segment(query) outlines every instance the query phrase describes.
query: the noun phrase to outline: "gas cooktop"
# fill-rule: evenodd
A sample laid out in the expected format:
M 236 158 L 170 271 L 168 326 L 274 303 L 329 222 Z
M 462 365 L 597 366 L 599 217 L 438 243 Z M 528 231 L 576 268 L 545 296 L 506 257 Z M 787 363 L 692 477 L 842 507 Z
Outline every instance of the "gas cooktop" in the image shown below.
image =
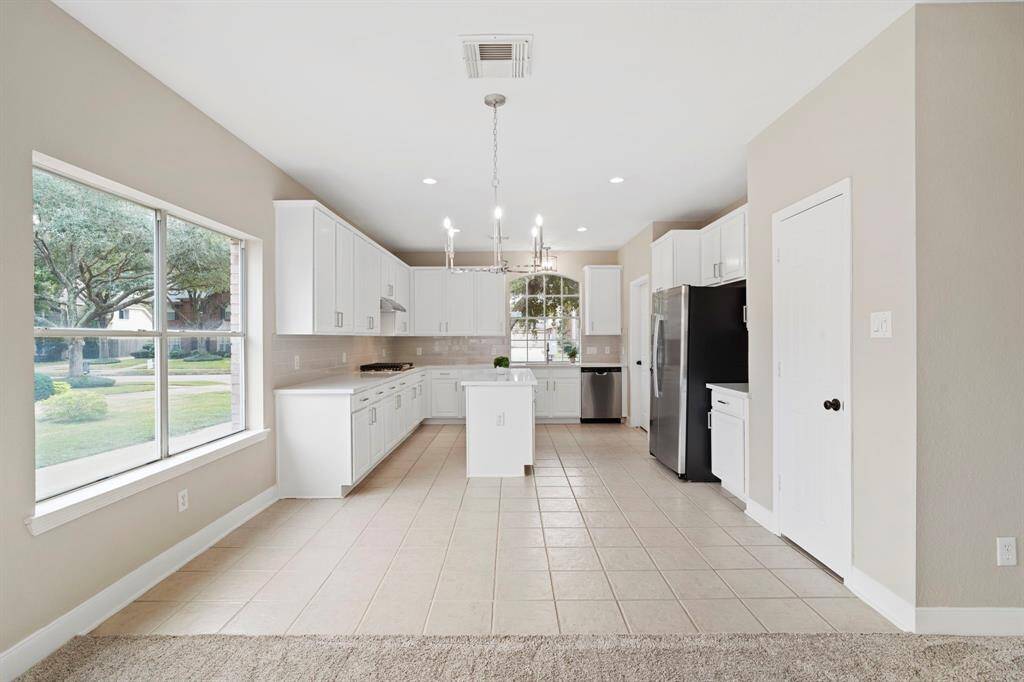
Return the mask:
M 404 362 L 400 363 L 373 363 L 360 366 L 360 372 L 365 373 L 397 373 L 407 371 L 413 369 L 414 365 L 410 362 Z

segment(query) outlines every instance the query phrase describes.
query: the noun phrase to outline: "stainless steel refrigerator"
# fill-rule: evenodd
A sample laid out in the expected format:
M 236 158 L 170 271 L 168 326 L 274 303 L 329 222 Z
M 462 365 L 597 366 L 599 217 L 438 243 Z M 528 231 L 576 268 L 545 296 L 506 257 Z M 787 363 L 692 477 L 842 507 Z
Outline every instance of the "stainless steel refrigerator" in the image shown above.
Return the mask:
M 656 292 L 652 295 L 651 415 L 649 437 L 650 453 L 682 478 L 695 481 L 718 481 L 711 471 L 710 432 L 707 427 L 711 393 L 704 385 L 709 382 L 746 382 L 748 378 L 747 332 L 744 320 L 745 285 L 717 287 L 699 287 L 683 286 Z

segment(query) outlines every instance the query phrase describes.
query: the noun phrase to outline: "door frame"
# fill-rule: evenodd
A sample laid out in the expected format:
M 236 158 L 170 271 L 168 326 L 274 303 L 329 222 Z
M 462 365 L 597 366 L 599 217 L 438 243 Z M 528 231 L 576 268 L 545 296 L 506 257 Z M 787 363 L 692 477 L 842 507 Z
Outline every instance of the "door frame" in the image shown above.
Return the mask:
M 852 434 L 852 271 L 852 180 L 848 177 L 772 214 L 772 246 L 770 255 L 772 266 L 772 343 L 773 409 L 772 421 L 773 513 L 775 525 L 780 535 L 784 534 L 781 499 L 781 482 L 779 434 L 780 408 L 780 389 L 778 365 L 780 354 L 780 320 L 774 313 L 779 295 L 775 273 L 777 235 L 785 220 L 837 198 L 843 202 L 840 240 L 845 246 L 847 277 L 840 283 L 843 288 L 837 292 L 837 303 L 846 309 L 842 317 L 845 327 L 840 336 L 845 342 L 842 356 L 845 360 L 842 375 L 846 381 L 842 391 L 845 396 L 842 423 L 847 454 L 843 459 L 846 464 L 841 484 L 847 488 L 849 505 L 845 510 L 846 519 L 842 529 L 844 553 L 837 571 L 842 577 L 849 577 L 852 561 L 853 521 Z
M 650 400 L 649 385 L 646 396 L 638 396 L 634 390 L 634 378 L 637 373 L 634 355 L 635 349 L 642 358 L 643 346 L 651 340 L 641 338 L 642 322 L 640 318 L 640 290 L 645 284 L 648 289 L 648 298 L 650 294 L 650 275 L 644 275 L 631 281 L 629 285 L 629 303 L 630 307 L 629 334 L 628 340 L 629 346 L 629 355 L 627 359 L 629 387 L 629 423 L 631 427 L 640 427 L 649 433 L 650 427 Z M 647 400 L 647 424 L 638 424 L 636 406 L 640 400 Z M 641 367 L 641 374 L 644 370 L 649 372 L 649 368 Z

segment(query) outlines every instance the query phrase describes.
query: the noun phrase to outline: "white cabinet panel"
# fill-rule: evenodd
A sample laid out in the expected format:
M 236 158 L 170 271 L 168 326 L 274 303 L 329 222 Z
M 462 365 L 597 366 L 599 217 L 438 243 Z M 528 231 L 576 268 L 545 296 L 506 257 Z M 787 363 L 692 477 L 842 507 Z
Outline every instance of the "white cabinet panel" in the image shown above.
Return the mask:
M 383 401 L 381 401 L 371 407 L 370 424 L 370 438 L 372 462 L 375 463 L 381 459 L 386 451 L 386 410 L 383 409 Z
M 336 302 L 337 285 L 336 254 L 337 228 L 333 219 L 322 211 L 314 209 L 313 285 L 314 303 L 314 324 L 316 333 L 333 334 L 339 332 Z
M 474 273 L 475 281 L 475 305 L 476 335 L 483 336 L 504 336 L 506 332 L 506 313 L 507 305 L 504 275 L 484 272 Z
M 460 414 L 460 403 L 462 399 L 458 377 L 450 378 L 433 378 L 430 383 L 431 389 L 431 411 L 430 416 L 436 418 L 458 418 Z
M 747 232 L 745 211 L 740 211 L 727 217 L 720 225 L 720 246 L 721 250 L 719 274 L 723 282 L 745 278 L 747 273 L 746 262 L 746 240 Z
M 355 236 L 348 228 L 343 225 L 335 223 L 335 273 L 334 294 L 336 321 L 337 329 L 343 333 L 351 333 L 355 331 L 355 312 L 354 305 L 355 295 L 353 263 L 353 253 Z
M 650 283 L 652 292 L 671 288 L 673 279 L 673 246 L 671 237 L 665 236 L 651 244 L 651 276 Z
M 584 333 L 592 335 L 621 335 L 621 266 L 584 266 Z
M 744 420 L 717 410 L 712 410 L 711 418 L 712 473 L 722 480 L 723 486 L 736 495 L 744 495 L 744 486 L 745 438 L 744 434 L 745 424 Z
M 581 380 L 579 372 L 575 372 L 574 375 L 554 375 L 551 381 L 553 389 L 550 407 L 550 416 L 561 418 L 579 417 L 581 413 Z
M 412 307 L 410 293 L 410 269 L 403 263 L 397 263 L 395 270 L 395 294 L 394 299 L 406 309 L 406 312 L 395 312 L 395 333 L 399 335 L 407 335 L 411 333 L 411 325 L 410 320 Z
M 414 309 L 413 322 L 414 334 L 422 336 L 435 336 L 444 334 L 445 310 L 445 290 L 447 273 L 441 269 L 414 269 L 413 274 L 413 303 Z
M 551 384 L 551 380 L 550 376 L 546 371 L 534 369 L 533 371 L 537 380 L 537 384 L 535 387 L 535 416 L 542 418 L 550 417 L 553 390 Z
M 445 310 L 446 310 L 445 333 L 452 335 L 468 336 L 476 334 L 475 316 L 474 273 L 446 273 Z
M 352 414 L 352 445 L 353 481 L 357 480 L 371 468 L 374 461 L 371 438 L 371 425 L 372 407 L 366 407 Z
M 373 334 L 379 333 L 380 301 L 380 279 L 381 255 L 377 247 L 356 235 L 354 250 L 354 284 L 356 291 L 354 327 L 358 331 Z
M 701 229 L 700 250 L 701 284 L 705 286 L 719 283 L 721 279 L 718 273 L 719 264 L 721 253 L 721 233 L 717 224 Z
M 396 298 L 397 285 L 396 281 L 398 264 L 393 257 L 390 254 L 382 256 L 381 260 L 380 277 L 380 297 L 392 299 Z

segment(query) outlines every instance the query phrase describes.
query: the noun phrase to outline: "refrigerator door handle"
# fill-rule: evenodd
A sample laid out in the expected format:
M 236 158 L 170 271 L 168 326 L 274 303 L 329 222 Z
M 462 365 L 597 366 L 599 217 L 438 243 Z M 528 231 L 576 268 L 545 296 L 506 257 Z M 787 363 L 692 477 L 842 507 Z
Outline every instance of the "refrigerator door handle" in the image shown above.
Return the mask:
M 654 317 L 654 332 L 652 338 L 652 375 L 655 397 L 661 397 L 662 393 L 659 383 L 660 351 L 661 328 L 663 324 L 663 316 L 656 314 Z

